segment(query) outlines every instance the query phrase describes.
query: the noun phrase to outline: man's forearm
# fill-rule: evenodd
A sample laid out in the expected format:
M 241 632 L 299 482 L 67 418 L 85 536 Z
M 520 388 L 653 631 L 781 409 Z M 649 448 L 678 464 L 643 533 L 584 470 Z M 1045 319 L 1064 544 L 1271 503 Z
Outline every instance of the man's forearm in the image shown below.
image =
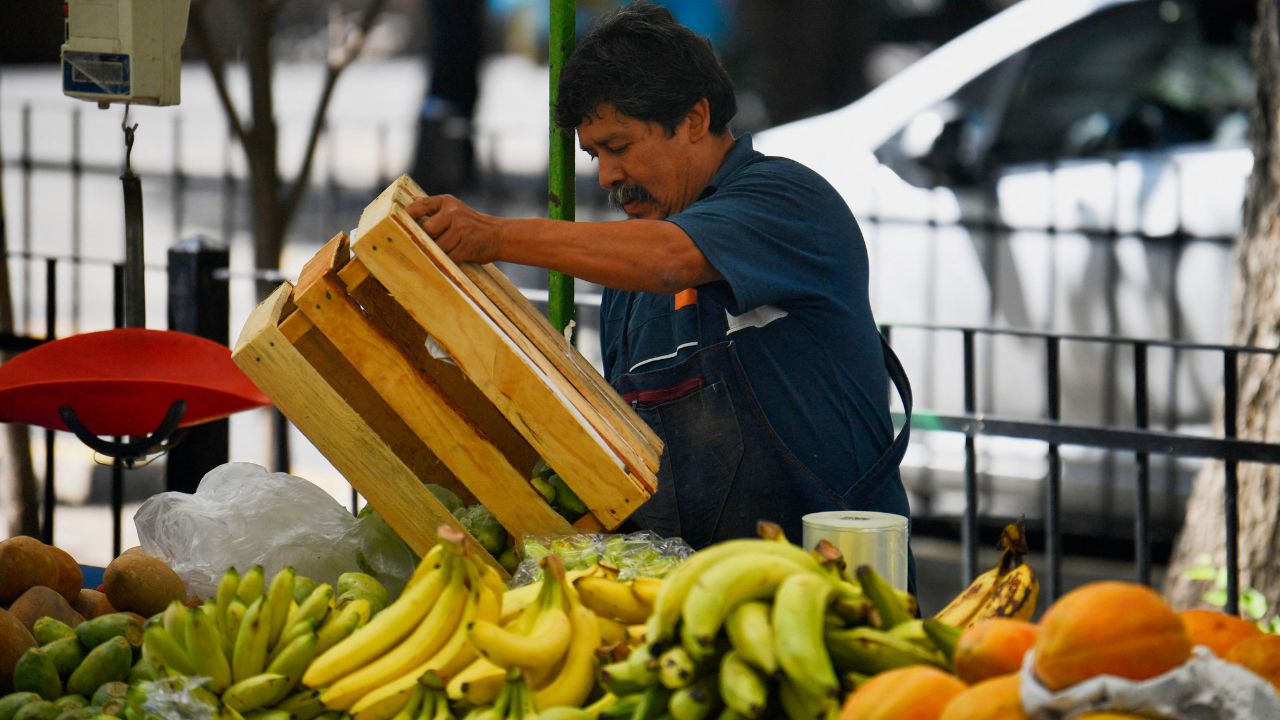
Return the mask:
M 578 278 L 616 289 L 670 294 L 720 278 L 690 238 L 676 224 L 658 220 L 633 220 L 606 222 L 575 222 L 529 218 L 502 220 L 497 253 L 499 260 L 553 269 Z

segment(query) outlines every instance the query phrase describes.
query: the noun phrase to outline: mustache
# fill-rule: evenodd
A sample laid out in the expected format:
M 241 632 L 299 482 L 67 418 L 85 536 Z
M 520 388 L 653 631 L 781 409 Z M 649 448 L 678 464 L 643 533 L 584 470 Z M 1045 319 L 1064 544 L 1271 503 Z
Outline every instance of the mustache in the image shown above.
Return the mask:
M 608 193 L 608 204 L 612 209 L 622 210 L 627 203 L 639 201 L 644 202 L 657 202 L 648 190 L 639 184 L 621 184 L 613 187 Z

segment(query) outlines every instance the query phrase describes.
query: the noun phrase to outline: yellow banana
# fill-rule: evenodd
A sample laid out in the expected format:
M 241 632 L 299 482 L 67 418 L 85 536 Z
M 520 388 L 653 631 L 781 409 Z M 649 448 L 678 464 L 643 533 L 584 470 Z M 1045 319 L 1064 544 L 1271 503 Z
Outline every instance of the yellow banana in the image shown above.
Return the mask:
M 401 707 L 425 673 L 432 670 L 442 676 L 451 677 L 476 658 L 474 651 L 467 642 L 467 626 L 481 618 L 493 624 L 500 616 L 500 598 L 496 596 L 482 583 L 474 583 L 457 628 L 442 648 L 428 661 L 374 690 L 363 697 L 350 708 L 349 712 L 363 720 L 367 718 L 389 718 Z
M 298 624 L 310 620 L 314 620 L 319 623 L 323 623 L 329 614 L 334 597 L 334 589 L 329 583 L 321 583 L 315 587 L 309 595 L 294 609 L 290 613 L 286 621 L 286 632 Z
M 405 705 L 393 716 L 392 720 L 414 720 L 417 716 L 424 697 L 426 693 L 426 689 L 420 685 L 414 689 Z
M 236 596 L 247 606 L 251 605 L 254 601 L 263 596 L 265 588 L 265 576 L 263 566 L 259 564 L 252 567 L 248 572 L 244 573 L 241 577 Z
M 729 615 L 725 623 L 726 633 L 732 645 L 742 660 L 753 666 L 767 678 L 773 677 L 778 671 L 777 658 L 774 649 L 775 638 L 770 616 L 770 608 L 767 603 L 760 601 L 752 601 L 740 605 Z
M 492 704 L 500 693 L 505 681 L 506 669 L 496 665 L 482 657 L 478 657 L 450 680 L 446 688 L 447 695 L 450 699 L 463 701 L 469 705 L 477 707 Z
M 277 704 L 289 695 L 292 684 L 286 676 L 279 674 L 261 673 L 235 683 L 222 694 L 222 702 L 229 708 L 243 714 L 255 710 Z
M 813 573 L 797 573 L 785 579 L 779 586 L 775 595 L 771 618 L 774 631 L 774 648 L 779 668 L 801 691 L 819 697 L 836 697 L 839 691 L 839 682 L 824 643 L 824 621 L 826 608 L 835 588 L 829 579 Z
M 436 543 L 421 560 L 405 586 L 405 590 L 414 585 L 434 572 L 438 570 L 444 557 L 444 544 Z
M 601 638 L 601 645 L 626 644 L 630 644 L 630 639 L 628 633 L 628 629 L 629 625 L 625 625 L 611 618 L 597 616 Z
M 284 629 L 289 616 L 293 599 L 293 592 L 296 573 L 293 567 L 285 567 L 274 576 L 266 592 L 266 607 L 265 611 L 268 628 L 268 643 L 270 649 L 275 647 Z
M 790 543 L 756 539 L 740 539 L 722 542 L 701 550 L 687 559 L 666 577 L 655 601 L 653 611 L 648 621 L 647 637 L 649 642 L 666 643 L 671 639 L 680 620 L 687 595 L 707 571 L 742 553 L 750 553 L 756 556 L 779 556 L 784 557 L 803 567 L 816 570 L 818 566 L 806 552 Z
M 687 594 L 682 611 L 681 641 L 694 659 L 705 659 L 714 654 L 715 639 L 729 613 L 743 602 L 771 598 L 784 580 L 797 573 L 815 574 L 809 570 L 817 564 L 806 565 L 793 561 L 790 557 L 756 552 L 741 552 L 706 570 Z M 757 541 L 766 546 L 782 547 L 780 543 Z M 830 587 L 830 582 L 824 578 L 819 578 Z
M 208 689 L 216 694 L 220 694 L 230 686 L 232 679 L 231 667 L 224 650 L 223 644 L 214 619 L 200 609 L 192 612 L 185 629 L 186 647 L 189 653 L 195 675 L 209 677 Z
M 698 674 L 698 665 L 683 646 L 676 645 L 663 652 L 658 659 L 658 677 L 660 684 L 664 687 L 672 690 L 687 686 L 692 683 Z
M 572 640 L 565 654 L 561 668 L 551 680 L 536 691 L 536 700 L 539 707 L 571 706 L 580 707 L 594 689 L 597 670 L 597 664 L 595 652 L 601 641 L 599 622 L 594 612 L 584 605 L 575 605 L 570 612 Z
M 259 596 L 249 608 L 241 624 L 237 635 L 231 660 L 232 678 L 234 683 L 238 683 L 262 672 L 266 663 L 270 619 L 264 615 L 265 597 Z
M 491 622 L 477 621 L 469 628 L 468 637 L 473 647 L 484 657 L 502 667 L 546 668 L 555 664 L 565 653 L 571 638 L 570 620 L 566 611 L 566 596 L 563 570 L 558 558 L 551 556 L 544 561 L 544 579 L 537 603 L 525 611 L 534 614 L 525 633 L 520 633 Z M 518 627 L 523 619 L 517 619 L 513 628 Z
M 768 687 L 764 679 L 733 649 L 723 655 L 718 676 L 719 693 L 725 704 L 735 712 L 747 718 L 761 718 L 768 705 Z
M 185 639 L 186 635 L 185 628 L 188 620 L 189 610 L 180 600 L 172 600 L 163 612 L 162 617 L 162 624 L 171 637 L 185 648 Z
M 143 646 L 145 658 L 152 665 L 159 675 L 195 675 L 195 667 L 189 655 L 165 629 L 162 624 L 156 624 L 144 630 Z
M 539 596 L 542 585 L 541 581 L 536 581 L 505 591 L 502 596 L 502 614 L 500 623 L 505 627 L 523 613 L 523 611 L 533 605 Z
M 717 685 L 718 677 L 704 677 L 689 686 L 674 691 L 669 698 L 667 707 L 668 713 L 673 720 L 703 720 L 710 716 L 720 701 Z
M 228 629 L 223 633 L 224 647 L 229 658 L 233 652 L 234 643 L 239 633 L 239 629 L 247 612 L 247 606 L 237 598 L 232 600 L 228 608 L 227 616 L 228 620 Z
M 216 618 L 220 632 L 225 637 L 234 637 L 228 615 L 231 603 L 235 598 L 240 582 L 240 573 L 232 566 L 225 571 L 219 581 L 215 595 L 215 605 L 217 609 Z
M 1034 615 L 1038 596 L 1038 581 L 1032 568 L 1024 563 L 1008 571 L 1000 578 L 988 599 L 974 616 L 973 621 L 991 618 L 1009 618 L 1028 621 Z
M 972 623 L 978 613 L 991 597 L 999 577 L 999 565 L 983 573 L 976 578 L 958 595 L 949 602 L 934 618 L 953 627 L 964 628 Z
M 312 633 L 297 638 L 290 642 L 266 667 L 266 672 L 285 675 L 291 680 L 291 690 L 297 685 L 309 665 L 315 657 L 318 640 L 316 634 Z
M 366 624 L 327 650 L 316 659 L 303 677 L 303 684 L 313 688 L 327 686 L 385 653 L 406 637 L 420 622 L 448 584 L 450 576 L 437 562 L 436 570 L 406 589 L 399 598 Z
M 639 624 L 627 626 L 627 643 L 634 647 L 642 644 L 647 641 L 647 625 Z
M 445 570 L 450 576 L 448 584 L 426 616 L 406 638 L 384 655 L 358 670 L 337 680 L 324 691 L 322 698 L 327 708 L 348 709 L 368 693 L 431 659 L 448 640 L 458 625 L 458 621 L 471 589 L 466 583 L 466 573 L 463 568 L 451 567 Z
M 579 578 L 573 583 L 581 603 L 603 617 L 612 618 L 628 625 L 646 621 L 650 613 L 651 606 L 645 604 L 633 593 L 630 585 L 609 578 L 588 576 Z
M 651 612 L 656 603 L 658 595 L 663 585 L 664 581 L 659 578 L 645 577 L 636 577 L 630 584 L 631 590 L 638 600 L 650 609 Z

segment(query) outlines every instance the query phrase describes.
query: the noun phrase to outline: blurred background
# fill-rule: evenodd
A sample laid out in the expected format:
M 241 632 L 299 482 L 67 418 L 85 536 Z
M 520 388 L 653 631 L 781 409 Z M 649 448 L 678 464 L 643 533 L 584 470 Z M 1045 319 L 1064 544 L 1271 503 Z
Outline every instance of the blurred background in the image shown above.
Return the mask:
M 961 587 L 959 538 L 966 499 L 976 502 L 977 536 L 985 566 L 1002 522 L 1026 516 L 1040 550 L 1046 541 L 1046 486 L 1061 488 L 1052 536 L 1065 542 L 1065 584 L 1133 571 L 1135 531 L 1149 550 L 1147 573 L 1161 578 L 1202 458 L 1117 451 L 1105 429 L 1143 427 L 1206 438 L 1223 380 L 1222 344 L 1228 342 L 1234 248 L 1251 160 L 1248 129 L 1255 89 L 1248 52 L 1257 3 L 1240 0 L 667 0 L 675 17 L 710 39 L 737 85 L 740 110 L 733 130 L 754 133 L 757 149 L 809 163 L 838 188 L 862 224 L 872 264 L 872 301 L 916 387 L 917 421 L 903 475 L 911 493 L 918 556 L 938 573 L 937 598 Z M 62 2 L 6 3 L 0 11 L 0 158 L 13 336 L 43 337 L 50 314 L 58 337 L 114 326 L 112 271 L 123 260 L 124 226 L 119 180 L 125 149 L 122 123 L 138 124 L 130 160 L 145 190 L 147 327 L 168 327 L 175 313 L 169 266 L 174 248 L 224 254 L 229 345 L 264 290 L 291 278 L 330 236 L 354 227 L 364 206 L 399 174 L 408 173 L 430 193 L 455 193 L 485 211 L 508 215 L 546 214 L 548 0 L 289 0 L 192 0 L 193 22 L 184 49 L 180 105 L 98 109 L 61 93 Z M 53 456 L 58 480 L 54 538 L 86 562 L 110 560 L 110 469 L 71 436 L 59 434 Z M 290 470 L 354 504 L 350 488 L 306 439 L 263 410 L 241 413 L 229 421 L 230 458 Z M 132 545 L 130 514 L 144 497 L 174 485 L 162 459 L 127 473 L 123 545 Z M 597 287 L 578 282 L 576 345 L 598 364 Z M 577 218 L 612 218 L 584 153 L 578 153 Z M 1022 424 L 1003 432 L 966 436 L 952 420 L 978 413 Z M 536 303 L 546 302 L 546 273 L 528 268 L 503 268 Z M 1041 431 L 1057 421 L 1104 432 L 1080 444 L 1058 443 Z M 279 177 L 277 196 L 297 195 L 293 207 L 266 206 L 251 193 L 265 173 Z M 576 11 L 579 33 L 616 2 L 579 0 Z M 7 513 L 14 524 L 14 460 L 0 455 Z M 1133 521 L 1138 478 L 1151 492 L 1138 525 Z M 31 433 L 35 476 L 42 476 L 43 436 Z M 255 78 L 267 77 L 272 96 L 265 99 Z M 273 125 L 270 143 L 252 129 Z

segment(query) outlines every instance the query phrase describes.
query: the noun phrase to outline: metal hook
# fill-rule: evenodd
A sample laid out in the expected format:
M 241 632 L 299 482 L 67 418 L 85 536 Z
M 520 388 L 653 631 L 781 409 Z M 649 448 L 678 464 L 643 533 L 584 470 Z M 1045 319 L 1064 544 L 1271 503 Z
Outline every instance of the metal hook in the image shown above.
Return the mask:
M 135 122 L 131 127 L 128 123 L 128 117 L 131 103 L 125 103 L 125 110 L 124 117 L 122 121 L 122 127 L 125 137 L 126 152 L 125 161 L 125 170 L 126 174 L 131 174 L 131 153 L 134 141 L 135 132 L 138 126 Z

